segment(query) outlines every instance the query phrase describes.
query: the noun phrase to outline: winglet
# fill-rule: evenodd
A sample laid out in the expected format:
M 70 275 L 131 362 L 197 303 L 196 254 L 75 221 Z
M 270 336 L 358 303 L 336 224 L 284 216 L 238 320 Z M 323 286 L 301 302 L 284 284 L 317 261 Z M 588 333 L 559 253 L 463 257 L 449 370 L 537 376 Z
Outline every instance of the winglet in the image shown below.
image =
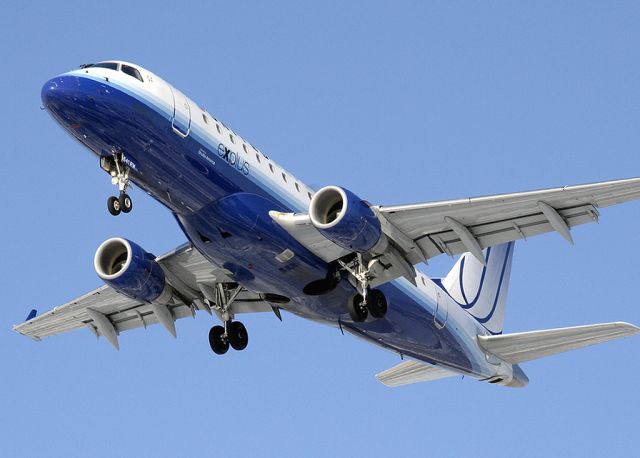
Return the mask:
M 37 311 L 36 309 L 32 309 L 27 316 L 25 321 L 28 321 L 36 317 L 37 313 Z

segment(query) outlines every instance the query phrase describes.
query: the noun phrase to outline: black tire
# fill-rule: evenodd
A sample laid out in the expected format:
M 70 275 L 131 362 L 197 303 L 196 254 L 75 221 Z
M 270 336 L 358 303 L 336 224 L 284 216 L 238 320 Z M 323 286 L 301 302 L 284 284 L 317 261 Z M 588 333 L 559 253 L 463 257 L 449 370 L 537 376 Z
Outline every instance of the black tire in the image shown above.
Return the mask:
M 118 200 L 120 205 L 121 211 L 124 213 L 129 213 L 132 209 L 132 200 L 128 194 L 124 193 L 122 193 L 119 198 Z
M 214 326 L 210 329 L 209 336 L 209 340 L 210 346 L 213 352 L 219 355 L 225 354 L 229 348 L 229 344 L 228 340 L 224 336 L 225 332 L 223 326 Z
M 244 350 L 248 344 L 248 333 L 245 327 L 242 322 L 236 321 L 232 321 L 227 327 L 228 339 L 230 344 L 232 348 L 238 351 Z
M 375 289 L 368 292 L 367 297 L 367 307 L 372 317 L 377 318 L 383 318 L 387 311 L 387 301 L 385 295 L 379 290 Z
M 368 316 L 368 312 L 367 308 L 363 304 L 363 298 L 361 294 L 357 294 L 348 301 L 347 307 L 349 314 L 351 318 L 354 322 L 364 322 Z
M 107 204 L 108 210 L 111 215 L 116 216 L 120 214 L 121 210 L 121 206 L 119 200 L 114 196 L 112 196 L 108 198 Z

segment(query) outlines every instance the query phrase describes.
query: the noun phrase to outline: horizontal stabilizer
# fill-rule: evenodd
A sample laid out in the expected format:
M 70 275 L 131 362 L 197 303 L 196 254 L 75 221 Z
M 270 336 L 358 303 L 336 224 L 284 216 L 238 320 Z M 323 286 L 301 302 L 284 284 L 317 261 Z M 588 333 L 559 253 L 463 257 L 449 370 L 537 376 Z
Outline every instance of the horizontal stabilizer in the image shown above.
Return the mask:
M 448 370 L 416 361 L 406 361 L 395 366 L 380 373 L 376 374 L 376 378 L 385 385 L 390 387 L 394 387 L 421 382 L 431 381 L 458 375 Z
M 515 364 L 536 359 L 547 356 L 580 348 L 635 334 L 640 332 L 640 328 L 623 322 L 608 323 L 528 332 L 488 336 L 478 336 L 479 344 L 487 351 L 507 362 Z

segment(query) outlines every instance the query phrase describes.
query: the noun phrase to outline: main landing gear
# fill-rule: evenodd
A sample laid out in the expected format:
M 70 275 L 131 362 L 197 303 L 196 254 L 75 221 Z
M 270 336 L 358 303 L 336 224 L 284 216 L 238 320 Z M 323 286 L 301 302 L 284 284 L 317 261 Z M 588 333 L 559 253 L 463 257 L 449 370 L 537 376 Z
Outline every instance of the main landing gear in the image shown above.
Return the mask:
M 364 322 L 370 314 L 375 319 L 383 318 L 386 314 L 388 307 L 387 300 L 383 292 L 377 289 L 369 289 L 369 283 L 371 279 L 370 273 L 372 266 L 379 261 L 373 260 L 365 264 L 362 255 L 359 253 L 352 263 L 348 264 L 340 261 L 343 268 L 353 275 L 358 285 L 359 293 L 351 297 L 347 304 L 347 309 L 351 319 L 355 322 Z
M 369 314 L 374 318 L 383 318 L 387 311 L 388 306 L 386 298 L 383 292 L 377 289 L 368 290 L 365 295 L 359 294 L 354 295 L 348 302 L 347 306 L 350 317 L 355 322 L 364 322 L 367 318 Z
M 101 168 L 109 173 L 111 177 L 112 184 L 118 187 L 120 192 L 118 197 L 112 196 L 107 199 L 107 207 L 110 214 L 116 216 L 121 213 L 129 213 L 133 208 L 132 200 L 126 191 L 129 186 L 129 168 L 124 162 L 122 153 L 112 149 L 112 156 L 101 156 L 100 163 Z
M 244 350 L 248 344 L 248 333 L 243 323 L 239 321 L 234 321 L 231 306 L 242 290 L 241 285 L 220 283 L 211 289 L 206 288 L 202 290 L 208 302 L 216 312 L 223 322 L 223 326 L 217 325 L 212 327 L 209 332 L 209 343 L 212 350 L 215 354 L 221 355 L 226 353 L 230 347 L 238 351 Z
M 212 327 L 209 333 L 209 342 L 213 352 L 219 355 L 225 354 L 228 350 L 230 346 L 235 350 L 240 351 L 245 349 L 248 344 L 248 334 L 244 325 L 238 321 L 226 321 L 224 327 L 219 325 Z

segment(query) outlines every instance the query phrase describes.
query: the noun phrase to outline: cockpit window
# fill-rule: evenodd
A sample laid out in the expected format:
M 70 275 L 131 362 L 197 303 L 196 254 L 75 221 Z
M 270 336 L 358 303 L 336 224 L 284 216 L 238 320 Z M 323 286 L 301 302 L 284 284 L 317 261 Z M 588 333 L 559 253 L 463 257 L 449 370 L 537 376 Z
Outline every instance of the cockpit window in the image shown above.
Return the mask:
M 100 62 L 102 63 L 88 64 L 81 66 L 81 68 L 105 68 L 115 70 L 117 70 L 118 64 L 114 62 Z
M 144 82 L 144 81 L 139 71 L 135 68 L 128 65 L 122 64 L 121 67 L 121 71 L 128 75 L 129 75 L 139 80 L 139 81 Z

